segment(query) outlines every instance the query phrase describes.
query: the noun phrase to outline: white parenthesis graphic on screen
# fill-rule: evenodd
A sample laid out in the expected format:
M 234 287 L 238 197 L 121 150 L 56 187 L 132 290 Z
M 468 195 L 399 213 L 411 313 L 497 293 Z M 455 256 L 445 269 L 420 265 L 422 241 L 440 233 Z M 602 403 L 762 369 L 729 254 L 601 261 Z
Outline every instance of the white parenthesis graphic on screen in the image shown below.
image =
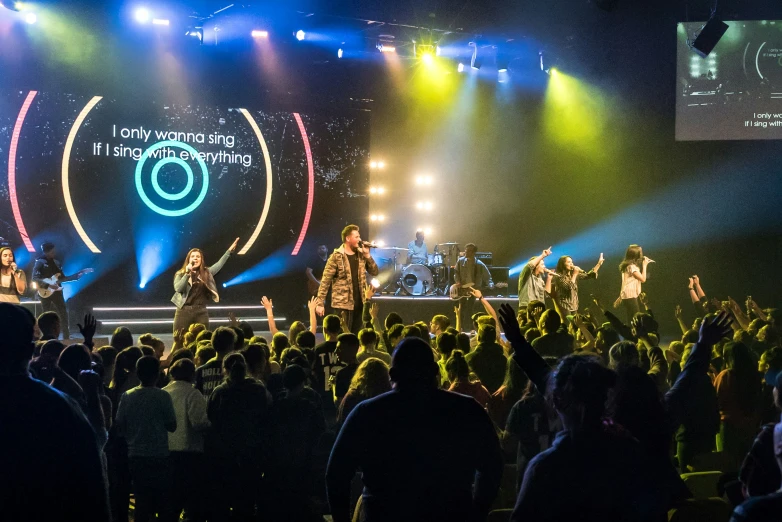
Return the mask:
M 254 131 L 260 143 L 264 156 L 266 171 L 266 178 L 267 182 L 265 200 L 262 213 L 253 233 L 248 241 L 245 245 L 237 254 L 244 255 L 252 246 L 257 239 L 262 229 L 267 218 L 271 203 L 273 182 L 272 177 L 272 169 L 269 152 L 266 143 L 260 130 L 256 122 L 250 113 L 245 109 L 238 109 L 245 117 Z

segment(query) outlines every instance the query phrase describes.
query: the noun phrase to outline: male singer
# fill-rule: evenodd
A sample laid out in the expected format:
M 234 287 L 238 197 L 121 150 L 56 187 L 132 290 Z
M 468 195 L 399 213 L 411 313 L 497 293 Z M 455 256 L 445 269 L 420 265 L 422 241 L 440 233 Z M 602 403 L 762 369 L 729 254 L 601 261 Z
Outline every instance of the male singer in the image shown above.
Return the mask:
M 349 326 L 351 332 L 358 333 L 362 327 L 363 291 L 367 284 L 366 279 L 366 272 L 374 276 L 378 275 L 379 271 L 377 264 L 370 254 L 369 247 L 363 244 L 361 240 L 358 225 L 349 225 L 342 230 L 343 245 L 333 251 L 328 260 L 321 279 L 317 296 L 318 304 L 315 312 L 322 317 L 324 313 L 325 300 L 330 287 L 332 291 L 332 306 L 337 314 L 341 315 L 345 324 Z

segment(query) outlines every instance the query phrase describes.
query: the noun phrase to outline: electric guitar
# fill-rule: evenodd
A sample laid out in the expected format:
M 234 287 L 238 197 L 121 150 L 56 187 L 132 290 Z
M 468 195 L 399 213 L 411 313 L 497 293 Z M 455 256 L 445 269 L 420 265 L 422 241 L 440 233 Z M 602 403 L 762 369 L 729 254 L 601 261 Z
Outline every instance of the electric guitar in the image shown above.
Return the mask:
M 69 277 L 65 277 L 61 274 L 56 274 L 50 278 L 42 279 L 41 281 L 49 286 L 45 288 L 39 286 L 37 292 L 41 298 L 50 298 L 54 293 L 63 289 L 61 283 L 72 282 L 80 279 L 83 275 L 94 272 L 94 269 L 90 268 L 86 268 Z
M 472 282 L 468 284 L 464 284 L 460 286 L 455 285 L 451 285 L 449 292 L 450 298 L 453 300 L 457 300 L 470 297 L 472 296 L 472 289 L 474 285 Z

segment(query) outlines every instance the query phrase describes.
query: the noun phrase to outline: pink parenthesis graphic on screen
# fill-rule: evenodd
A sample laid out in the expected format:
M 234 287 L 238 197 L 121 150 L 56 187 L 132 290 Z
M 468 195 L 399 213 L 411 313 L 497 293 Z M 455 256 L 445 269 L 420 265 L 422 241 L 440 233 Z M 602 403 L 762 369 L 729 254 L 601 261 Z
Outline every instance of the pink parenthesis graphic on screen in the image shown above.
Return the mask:
M 299 237 L 291 254 L 293 256 L 297 255 L 301 247 L 307 232 L 311 216 L 314 197 L 314 167 L 312 159 L 312 154 L 308 137 L 303 122 L 299 113 L 293 113 L 301 133 L 306 153 L 308 168 L 308 194 L 307 205 L 303 225 Z
M 12 136 L 9 153 L 8 176 L 9 194 L 13 213 L 16 224 L 28 252 L 34 253 L 35 250 L 25 228 L 20 212 L 16 188 L 16 158 L 19 139 L 22 127 L 28 111 L 38 91 L 30 91 L 22 106 L 15 125 Z

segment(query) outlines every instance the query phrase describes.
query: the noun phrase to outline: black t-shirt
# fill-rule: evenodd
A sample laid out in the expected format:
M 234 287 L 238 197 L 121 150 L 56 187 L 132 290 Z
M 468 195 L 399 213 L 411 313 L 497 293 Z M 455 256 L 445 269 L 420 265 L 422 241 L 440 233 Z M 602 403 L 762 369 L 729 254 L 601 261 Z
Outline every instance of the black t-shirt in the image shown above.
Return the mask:
M 552 334 L 546 334 L 534 340 L 532 343 L 533 348 L 543 357 L 550 356 L 560 358 L 573 354 L 574 340 L 573 336 L 567 333 L 563 328 Z
M 346 395 L 349 389 L 351 381 L 358 367 L 357 362 L 346 366 L 338 370 L 335 377 L 335 388 L 334 393 L 337 398 L 337 402 L 340 402 L 342 398 Z
M 337 341 L 326 341 L 315 347 L 315 360 L 312 373 L 313 387 L 321 397 L 323 408 L 334 409 L 334 403 L 329 382 L 330 377 L 335 374 L 345 365 L 339 362 L 336 353 Z
M 358 254 L 347 255 L 349 262 L 352 280 L 354 301 L 354 308 L 358 308 L 362 305 L 363 301 L 359 284 L 359 269 Z
M 205 284 L 199 281 L 195 281 L 192 285 L 185 304 L 193 306 L 206 306 L 209 301 L 209 292 Z
M 307 267 L 311 269 L 314 277 L 319 280 L 321 279 L 327 262 L 328 258 L 325 260 L 314 254 L 307 263 Z

